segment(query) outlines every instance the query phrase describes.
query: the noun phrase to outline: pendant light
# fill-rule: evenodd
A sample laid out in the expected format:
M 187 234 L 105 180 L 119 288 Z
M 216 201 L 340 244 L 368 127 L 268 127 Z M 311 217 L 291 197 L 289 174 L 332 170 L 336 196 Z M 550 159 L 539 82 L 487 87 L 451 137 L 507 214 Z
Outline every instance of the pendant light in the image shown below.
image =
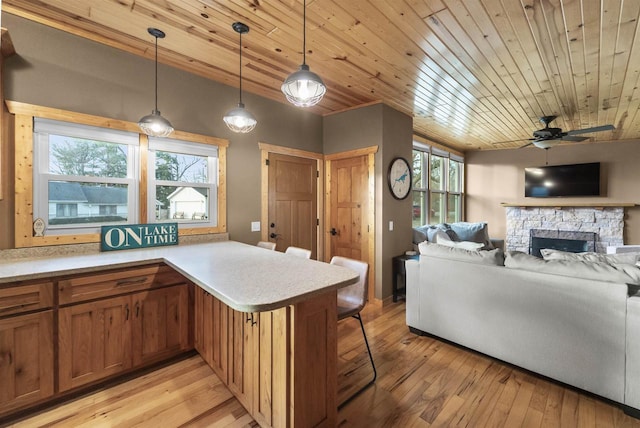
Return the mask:
M 317 104 L 322 98 L 326 91 L 326 87 L 320 77 L 316 74 L 310 71 L 309 67 L 306 63 L 306 0 L 303 0 L 303 62 L 297 71 L 289 75 L 280 88 L 289 102 L 299 107 L 309 107 Z
M 165 32 L 155 28 L 148 28 L 148 33 L 155 37 L 155 108 L 150 115 L 147 115 L 140 119 L 138 123 L 139 126 L 146 135 L 157 137 L 168 137 L 174 130 L 170 122 L 166 118 L 162 117 L 157 107 L 158 91 L 158 38 L 165 38 Z
M 246 110 L 242 100 L 242 35 L 249 32 L 249 28 L 246 24 L 239 22 L 232 23 L 232 28 L 240 35 L 239 54 L 240 52 L 239 71 L 240 82 L 239 89 L 239 100 L 238 107 L 231 110 L 224 116 L 223 120 L 231 131 L 239 133 L 247 133 L 253 130 L 257 124 L 257 120 L 255 118 L 250 112 Z

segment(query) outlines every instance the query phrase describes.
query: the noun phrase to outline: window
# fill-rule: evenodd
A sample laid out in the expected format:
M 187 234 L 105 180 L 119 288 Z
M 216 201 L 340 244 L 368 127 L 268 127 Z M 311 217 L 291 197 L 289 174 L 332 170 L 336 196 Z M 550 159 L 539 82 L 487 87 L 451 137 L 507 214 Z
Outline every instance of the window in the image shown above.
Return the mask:
M 138 134 L 121 131 L 36 118 L 34 124 L 34 217 L 43 219 L 50 234 L 71 234 L 97 232 L 101 224 L 134 223 L 137 218 L 137 178 Z
M 15 248 L 76 243 L 99 242 L 100 225 L 151 223 L 164 220 L 162 209 L 169 209 L 168 196 L 156 199 L 156 186 L 174 187 L 165 191 L 182 193 L 181 197 L 170 198 L 178 202 L 175 214 L 182 235 L 226 233 L 226 190 L 225 185 L 227 140 L 209 136 L 177 131 L 165 147 L 140 134 L 136 123 L 15 102 L 5 101 L 10 112 L 14 116 L 14 136 L 16 141 L 15 154 L 16 164 L 15 179 L 22 191 L 16 192 L 15 199 L 16 222 L 15 227 Z M 45 222 L 45 236 L 34 236 L 32 222 L 39 218 Z M 167 175 L 163 175 L 161 162 L 156 180 L 155 151 L 166 152 L 157 157 L 165 160 Z M 177 164 L 183 177 L 173 176 L 170 168 Z M 189 204 L 200 203 L 202 208 L 194 211 Z M 33 212 L 32 219 L 24 219 L 24 212 Z M 151 171 L 147 161 L 152 155 L 153 161 Z M 149 153 L 150 146 L 155 152 Z
M 426 224 L 433 224 L 446 222 L 450 223 L 462 220 L 463 182 L 463 159 L 453 154 L 415 142 L 413 153 L 413 207 L 412 214 L 414 227 Z
M 155 212 L 155 217 L 148 220 L 158 222 L 175 221 L 182 223 L 189 223 L 193 226 L 217 226 L 217 213 L 218 147 L 204 144 L 193 143 L 163 138 L 150 138 L 149 140 L 149 162 L 148 166 L 149 176 L 149 212 Z

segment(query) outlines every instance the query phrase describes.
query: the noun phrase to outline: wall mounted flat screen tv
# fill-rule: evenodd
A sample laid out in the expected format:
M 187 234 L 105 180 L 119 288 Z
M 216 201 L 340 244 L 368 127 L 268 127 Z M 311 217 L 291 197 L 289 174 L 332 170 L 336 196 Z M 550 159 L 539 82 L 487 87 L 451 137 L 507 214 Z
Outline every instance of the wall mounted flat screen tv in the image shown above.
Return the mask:
M 600 162 L 592 163 L 561 165 L 525 168 L 525 197 L 536 197 L 540 198 L 549 197 L 596 196 L 600 196 Z

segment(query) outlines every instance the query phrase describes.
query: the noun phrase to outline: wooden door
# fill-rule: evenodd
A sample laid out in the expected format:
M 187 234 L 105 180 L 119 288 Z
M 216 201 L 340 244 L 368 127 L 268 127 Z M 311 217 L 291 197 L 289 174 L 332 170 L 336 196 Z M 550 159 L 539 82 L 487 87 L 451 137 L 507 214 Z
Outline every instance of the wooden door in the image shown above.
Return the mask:
M 122 296 L 61 308 L 59 312 L 59 325 L 58 329 L 59 345 L 59 376 L 60 392 L 82 385 L 119 373 L 131 367 L 131 296 Z
M 53 395 L 54 389 L 53 372 L 54 368 L 53 331 L 53 313 L 50 309 L 42 312 L 17 316 L 0 320 L 0 414 Z
M 328 224 L 330 231 L 330 251 L 329 258 L 333 256 L 341 256 L 369 262 L 368 245 L 368 206 L 369 200 L 368 155 L 331 161 L 330 203 Z
M 133 294 L 133 321 L 132 331 L 133 363 L 136 367 L 173 356 L 189 349 L 189 324 L 188 319 L 189 309 L 188 288 L 187 284 L 175 286 Z
M 317 205 L 317 188 L 318 178 L 317 161 L 313 159 L 270 153 L 269 158 L 268 223 L 270 240 L 276 243 L 277 251 L 283 251 L 290 246 L 305 248 L 311 250 L 313 259 L 317 258 L 317 230 L 318 226 Z
M 228 383 L 228 317 L 229 307 L 199 287 L 195 287 L 195 345 L 196 349 L 205 361 L 216 373 L 221 380 L 226 384 Z
M 228 358 L 228 387 L 246 409 L 251 413 L 253 408 L 253 388 L 254 384 L 253 380 L 254 372 L 254 331 L 255 315 L 248 313 L 237 311 L 229 308 L 228 335 L 228 347 L 229 351 Z

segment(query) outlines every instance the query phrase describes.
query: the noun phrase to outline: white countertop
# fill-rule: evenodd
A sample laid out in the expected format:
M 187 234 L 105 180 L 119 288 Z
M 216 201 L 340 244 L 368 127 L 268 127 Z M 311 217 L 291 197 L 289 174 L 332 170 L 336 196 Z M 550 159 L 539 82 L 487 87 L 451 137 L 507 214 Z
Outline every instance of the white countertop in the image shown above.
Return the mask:
M 232 308 L 246 312 L 256 312 L 272 310 L 305 300 L 311 296 L 357 282 L 358 274 L 350 269 L 301 258 L 233 241 L 209 243 L 96 253 L 92 254 L 0 261 L 0 283 L 82 273 L 88 273 L 106 269 L 127 267 L 160 262 L 164 262 Z

